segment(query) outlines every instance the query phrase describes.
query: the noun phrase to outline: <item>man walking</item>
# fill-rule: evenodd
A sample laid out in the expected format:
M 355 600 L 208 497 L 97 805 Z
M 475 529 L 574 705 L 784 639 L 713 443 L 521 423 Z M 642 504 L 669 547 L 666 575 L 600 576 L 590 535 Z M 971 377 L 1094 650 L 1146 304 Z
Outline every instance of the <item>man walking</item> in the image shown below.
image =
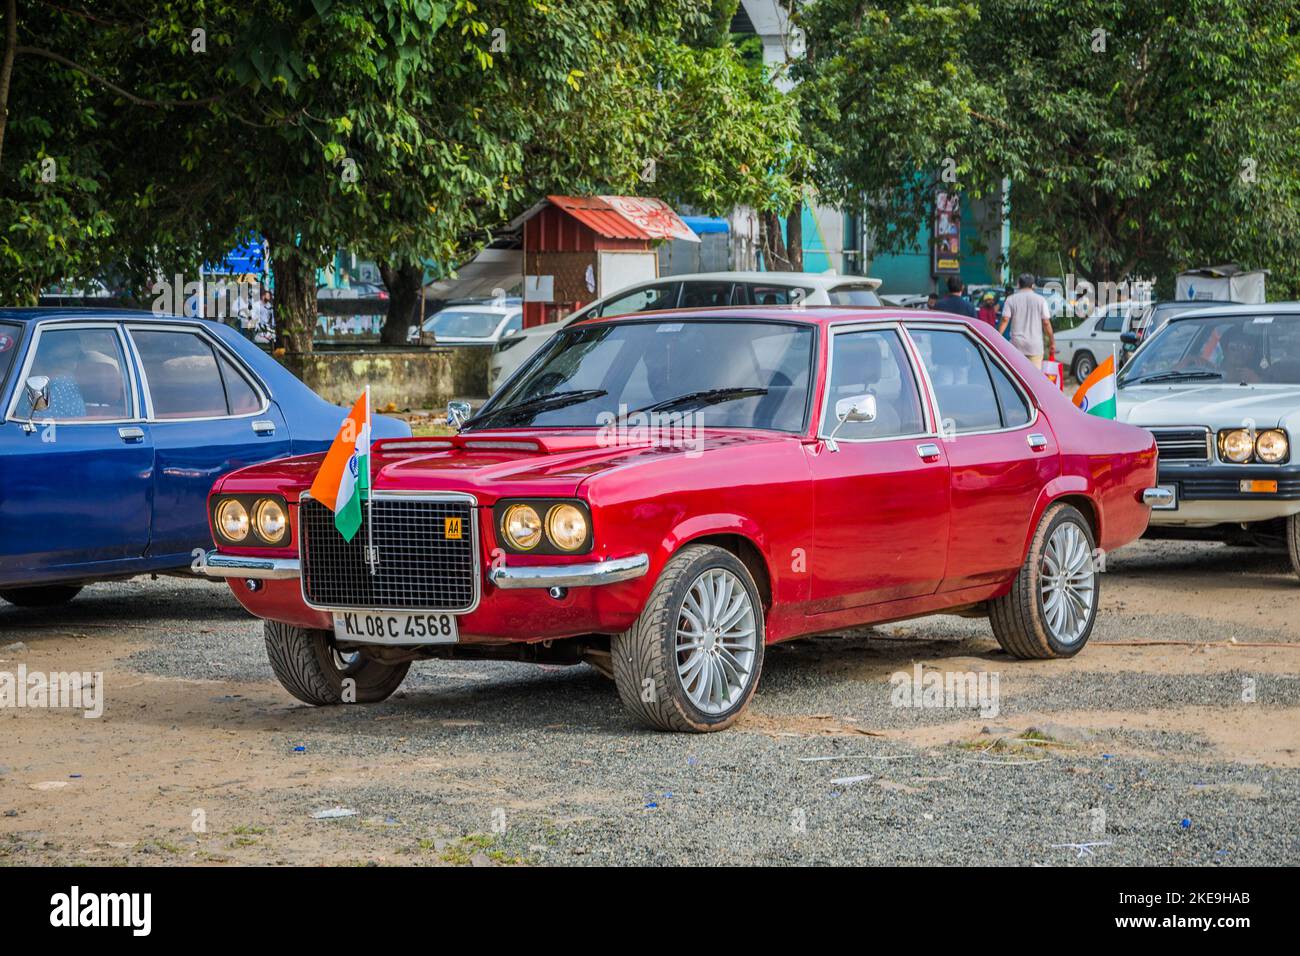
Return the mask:
M 964 316 L 970 318 L 976 318 L 976 312 L 972 304 L 962 296 L 965 286 L 959 275 L 950 275 L 947 279 L 947 294 L 938 300 L 934 306 L 936 310 Z
M 1051 315 L 1046 299 L 1033 290 L 1034 274 L 1026 273 L 1018 277 L 1018 290 L 1007 298 L 1004 303 L 1001 322 L 997 328 L 1000 333 L 1005 334 L 1009 324 L 1011 330 L 1010 341 L 1034 366 L 1041 368 L 1044 355 L 1044 339 L 1048 347 L 1048 354 L 1054 353 L 1054 336 L 1051 324 Z

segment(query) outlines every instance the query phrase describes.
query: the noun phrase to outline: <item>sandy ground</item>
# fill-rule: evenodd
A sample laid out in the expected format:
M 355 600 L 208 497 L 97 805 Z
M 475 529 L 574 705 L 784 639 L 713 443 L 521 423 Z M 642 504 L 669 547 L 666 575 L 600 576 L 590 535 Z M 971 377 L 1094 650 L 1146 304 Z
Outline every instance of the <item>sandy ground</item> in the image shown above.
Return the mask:
M 311 709 L 281 691 L 263 661 L 259 623 L 247 617 L 222 586 L 171 578 L 96 586 L 55 612 L 0 606 L 0 670 L 102 672 L 104 716 L 51 708 L 0 709 L 0 863 L 220 864 L 245 863 L 407 864 L 815 862 L 1075 863 L 1071 842 L 1099 844 L 1083 864 L 1297 862 L 1300 851 L 1300 585 L 1279 556 L 1219 546 L 1144 542 L 1111 556 L 1102 589 L 1103 610 L 1090 646 L 1070 661 L 1016 662 L 999 652 L 984 621 L 942 617 L 909 621 L 854 635 L 807 640 L 772 649 L 752 712 L 732 732 L 701 738 L 643 732 L 625 718 L 610 684 L 588 669 L 439 661 L 417 665 L 399 695 L 375 707 Z M 999 675 L 1001 710 L 991 718 L 968 710 L 891 707 L 889 675 L 922 669 Z M 356 813 L 335 819 L 312 818 L 338 805 Z

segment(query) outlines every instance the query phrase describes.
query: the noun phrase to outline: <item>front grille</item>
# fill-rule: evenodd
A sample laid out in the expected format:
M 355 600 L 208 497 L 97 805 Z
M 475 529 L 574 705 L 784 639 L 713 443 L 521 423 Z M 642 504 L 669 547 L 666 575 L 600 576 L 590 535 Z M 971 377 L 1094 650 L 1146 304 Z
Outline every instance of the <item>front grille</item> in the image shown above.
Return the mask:
M 1204 462 L 1209 460 L 1209 431 L 1203 427 L 1196 428 L 1168 428 L 1150 429 L 1155 438 L 1161 461 L 1195 461 Z
M 467 611 L 476 604 L 478 578 L 474 505 L 465 499 L 377 498 L 362 504 L 362 526 L 349 543 L 335 528 L 333 513 L 319 502 L 304 497 L 299 512 L 303 592 L 308 604 L 320 607 Z M 449 519 L 460 520 L 460 537 L 448 537 Z M 366 559 L 370 545 L 377 560 L 373 572 Z

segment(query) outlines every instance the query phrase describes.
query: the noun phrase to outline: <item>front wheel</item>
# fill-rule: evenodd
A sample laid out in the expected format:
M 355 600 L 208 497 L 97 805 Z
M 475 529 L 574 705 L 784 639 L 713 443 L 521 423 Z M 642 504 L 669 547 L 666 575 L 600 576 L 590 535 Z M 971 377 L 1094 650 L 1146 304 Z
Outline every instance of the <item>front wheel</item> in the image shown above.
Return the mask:
M 1287 548 L 1293 570 L 1300 577 L 1300 515 L 1292 515 L 1287 518 Z
M 1064 503 L 1050 506 L 1039 522 L 1026 558 L 1008 594 L 989 602 L 991 626 L 999 643 L 1006 652 L 1020 659 L 1069 658 L 1078 653 L 1088 640 L 1095 621 L 1100 589 L 1100 572 L 1094 557 L 1094 540 L 1090 524 L 1076 508 Z
M 67 603 L 77 596 L 82 589 L 82 585 L 50 585 L 45 586 L 0 590 L 0 597 L 16 606 L 34 608 L 58 606 Z
M 410 662 L 389 664 L 369 658 L 358 652 L 342 652 L 335 647 L 332 632 L 325 630 L 310 630 L 268 620 L 263 628 L 268 659 L 277 679 L 290 694 L 303 702 L 319 706 L 347 703 L 374 703 L 386 699 L 400 686 L 410 668 Z
M 765 625 L 761 599 L 747 567 L 732 552 L 710 545 L 691 545 L 674 556 L 665 567 L 636 623 L 630 630 L 613 638 L 611 649 L 615 681 L 622 702 L 633 716 L 652 728 L 682 732 L 712 732 L 730 727 L 747 706 L 758 683 L 763 660 Z

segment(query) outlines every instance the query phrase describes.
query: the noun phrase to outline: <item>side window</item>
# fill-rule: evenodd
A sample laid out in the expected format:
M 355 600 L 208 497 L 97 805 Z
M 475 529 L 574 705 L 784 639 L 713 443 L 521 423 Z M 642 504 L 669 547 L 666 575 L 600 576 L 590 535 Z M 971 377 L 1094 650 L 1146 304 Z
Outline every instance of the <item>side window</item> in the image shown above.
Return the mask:
M 704 308 L 729 305 L 731 301 L 732 282 L 725 282 L 686 281 L 683 286 L 680 308 Z
M 921 434 L 925 429 L 919 390 L 898 334 L 891 330 L 870 330 L 836 334 L 832 340 L 831 366 L 829 394 L 822 424 L 822 435 L 829 435 L 838 424 L 835 409 L 838 401 L 865 394 L 875 395 L 877 404 L 877 419 L 870 423 L 845 422 L 836 433 L 837 438 L 856 439 L 879 438 Z
M 1123 322 L 1126 312 L 1120 307 L 1112 307 L 1105 312 L 1098 324 L 1098 330 L 1106 332 L 1120 332 L 1122 328 Z
M 222 377 L 224 381 L 229 413 L 233 415 L 251 414 L 259 411 L 262 406 L 262 399 L 253 386 L 224 354 L 219 356 L 219 363 Z
M 509 335 L 522 329 L 522 312 L 517 312 L 507 322 L 502 330 L 502 336 Z
M 139 353 L 152 403 L 154 418 L 162 420 L 226 416 L 228 412 L 223 381 L 214 350 L 200 335 L 192 332 L 133 329 L 131 334 Z
M 945 433 L 991 430 L 1002 427 L 999 405 L 985 359 L 976 343 L 961 332 L 929 329 L 911 329 L 934 389 Z
M 735 304 L 753 305 L 757 306 L 772 305 L 778 306 L 791 304 L 796 292 L 796 287 L 755 283 L 745 283 L 736 287 Z M 812 289 L 800 288 L 802 299 L 806 300 Z
M 673 282 L 659 285 L 642 287 L 612 299 L 598 310 L 599 316 L 614 316 L 658 309 L 675 308 L 679 283 Z
M 116 330 L 111 328 L 89 329 L 47 329 L 42 331 L 28 376 L 46 376 L 49 380 L 50 404 L 46 410 L 36 413 L 37 418 L 62 422 L 79 422 L 126 419 L 130 417 L 125 359 Z M 20 396 L 15 409 L 15 416 L 26 419 L 32 415 L 30 400 L 19 382 Z
M 1010 428 L 1021 426 L 1029 422 L 1031 415 L 1030 409 L 1025 399 L 1004 370 L 994 362 L 989 361 L 988 365 L 991 373 L 1001 412 L 1003 427 Z

